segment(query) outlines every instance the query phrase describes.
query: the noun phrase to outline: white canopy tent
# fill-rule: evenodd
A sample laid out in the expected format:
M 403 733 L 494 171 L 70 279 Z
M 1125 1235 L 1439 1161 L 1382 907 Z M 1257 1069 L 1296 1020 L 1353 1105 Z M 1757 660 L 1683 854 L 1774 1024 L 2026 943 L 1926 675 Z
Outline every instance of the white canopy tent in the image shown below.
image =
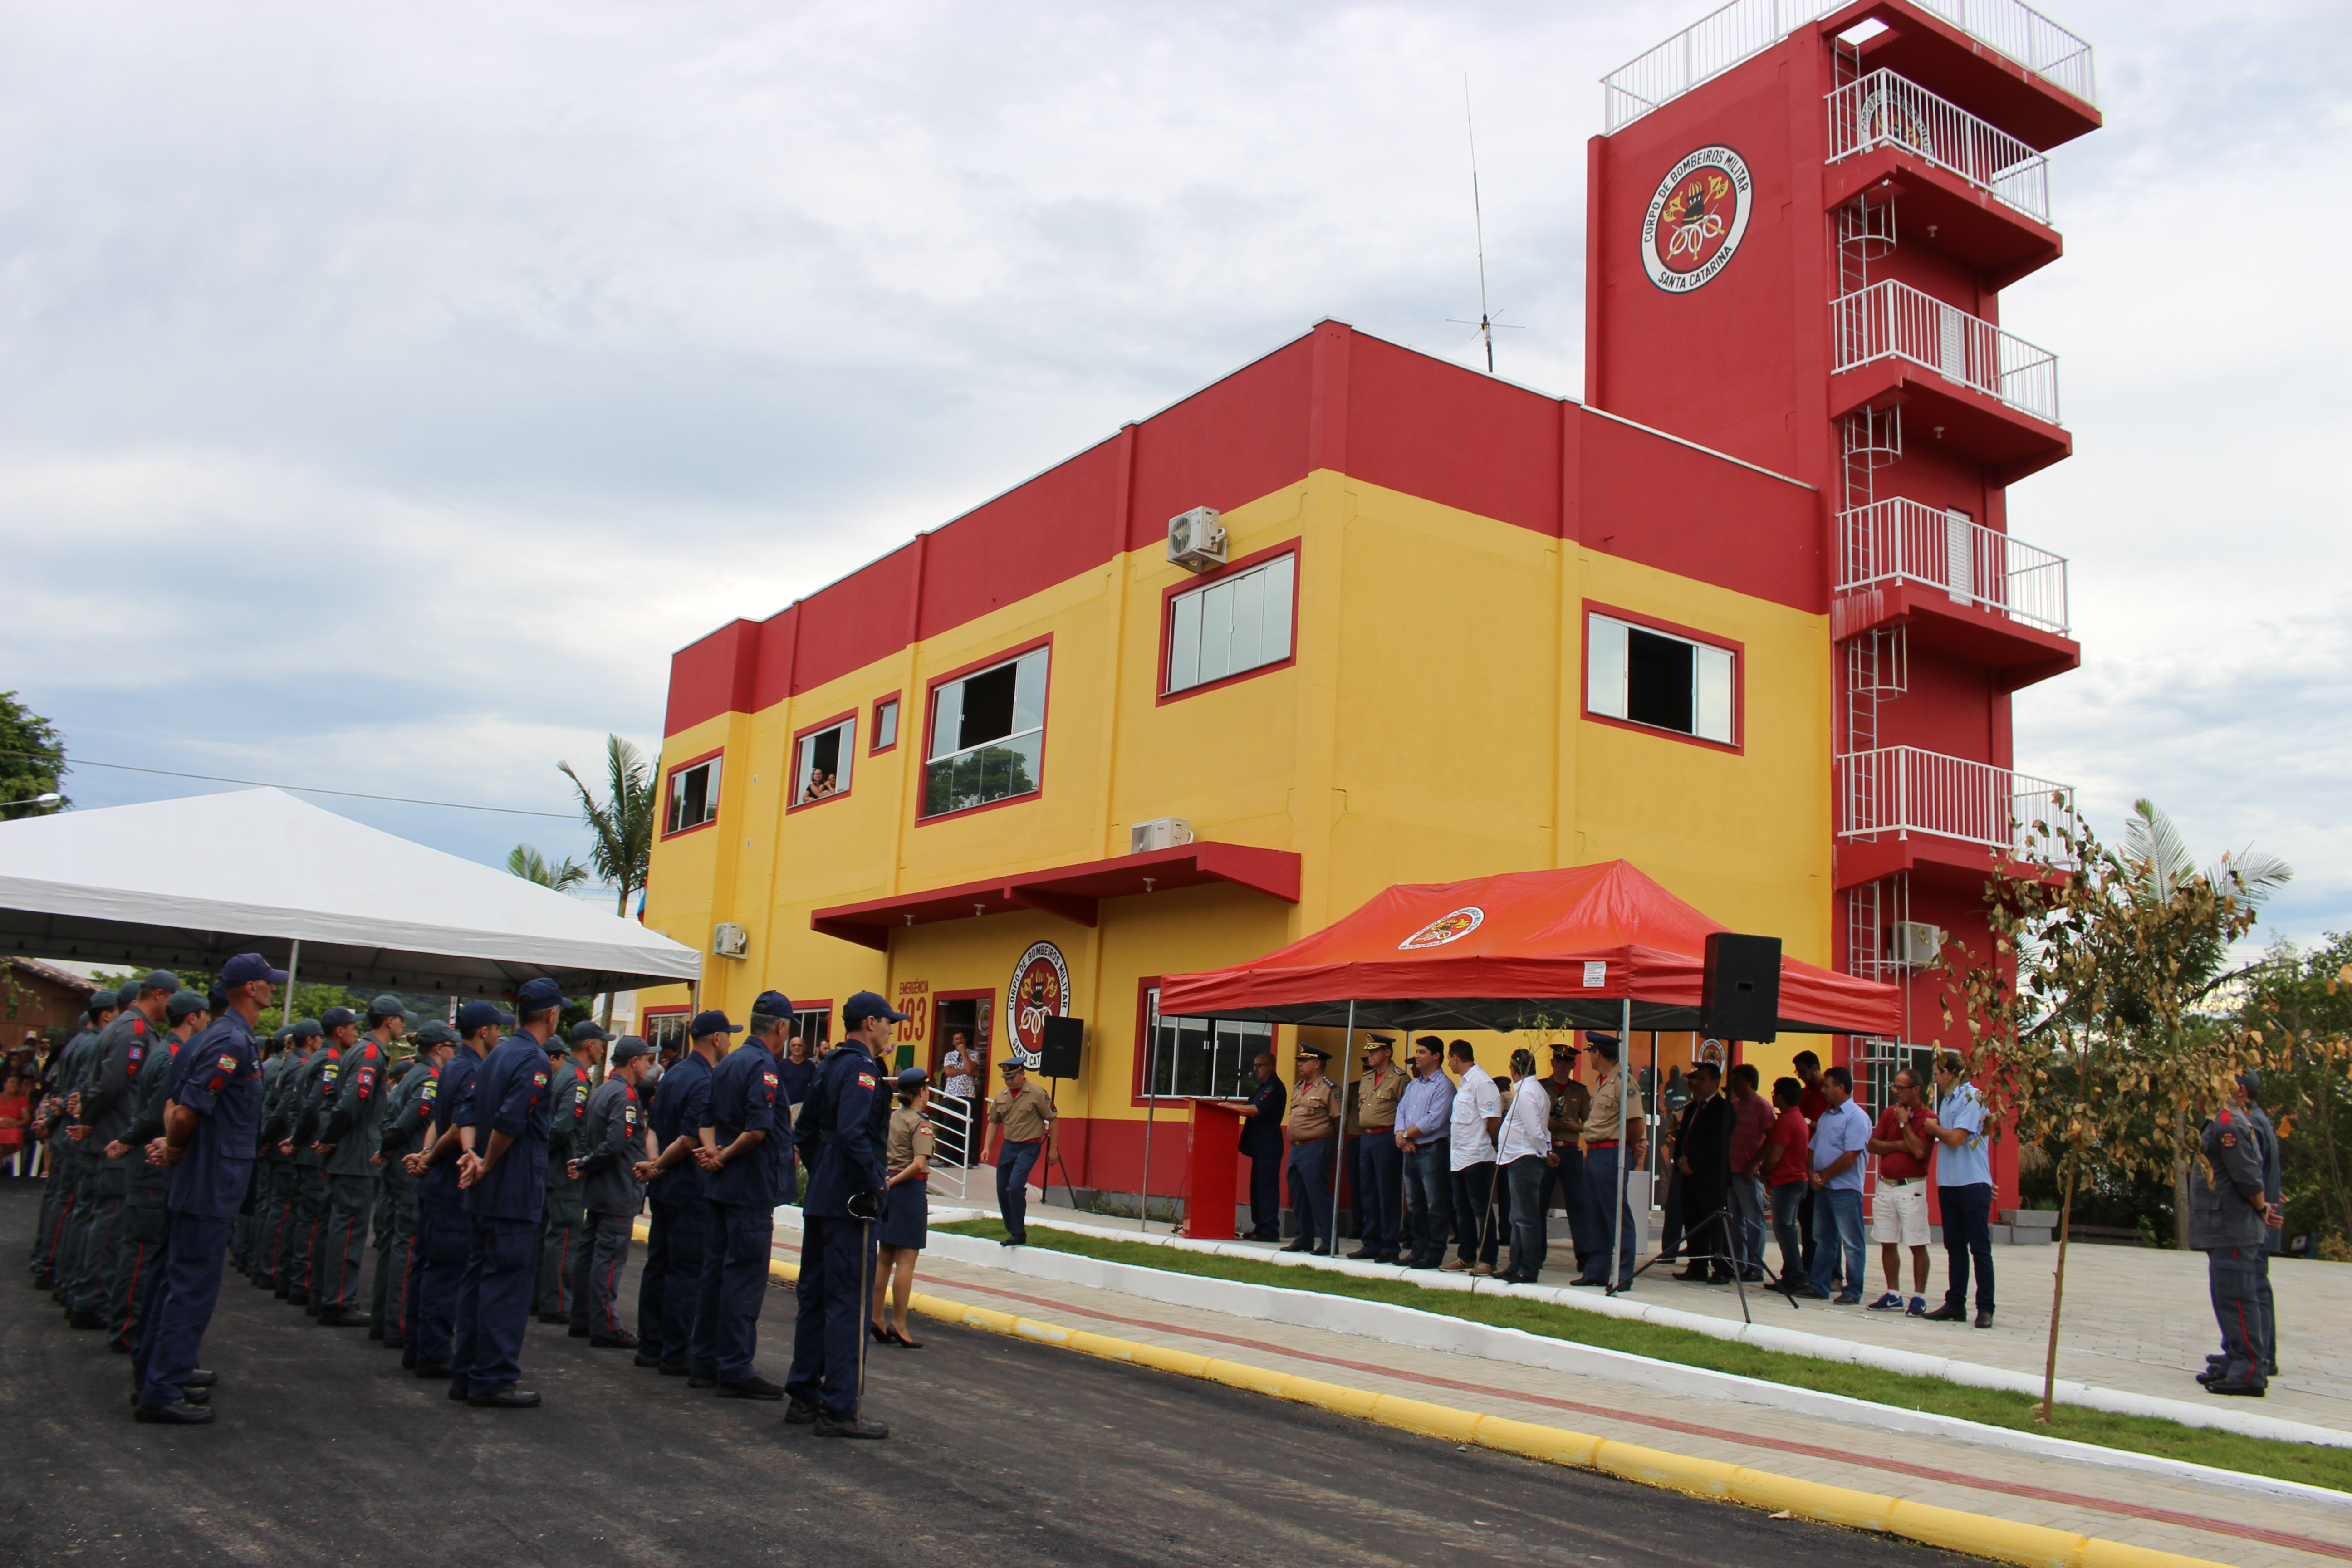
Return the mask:
M 534 883 L 358 824 L 271 787 L 0 822 L 0 946 L 30 956 L 171 968 L 215 969 L 236 952 L 255 951 L 283 965 L 299 952 L 299 981 L 465 997 L 511 994 L 527 978 L 551 976 L 572 995 L 698 980 L 699 952 L 637 923 Z

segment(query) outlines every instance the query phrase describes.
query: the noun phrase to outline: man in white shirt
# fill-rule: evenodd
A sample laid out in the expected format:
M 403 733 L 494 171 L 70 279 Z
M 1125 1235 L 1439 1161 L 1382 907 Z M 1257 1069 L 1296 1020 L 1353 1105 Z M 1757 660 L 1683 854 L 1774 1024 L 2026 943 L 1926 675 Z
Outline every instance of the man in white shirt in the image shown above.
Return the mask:
M 1465 1271 L 1482 1277 L 1495 1272 L 1502 1227 L 1507 1224 L 1507 1213 L 1494 1213 L 1500 1197 L 1495 1187 L 1496 1152 L 1495 1136 L 1501 1124 L 1501 1092 L 1489 1074 L 1476 1064 L 1474 1047 L 1465 1039 L 1449 1042 L 1448 1054 L 1457 1080 L 1450 1130 L 1450 1157 L 1454 1202 L 1457 1256 L 1444 1266 L 1446 1271 Z
M 1509 1105 L 1503 1121 L 1496 1158 L 1510 1215 L 1511 1254 L 1509 1267 L 1496 1278 L 1514 1283 L 1536 1283 L 1546 1255 L 1545 1210 L 1541 1201 L 1546 1171 L 1558 1163 L 1550 1134 L 1552 1098 L 1537 1076 L 1535 1053 L 1524 1047 L 1514 1050 L 1510 1064 L 1513 1084 Z

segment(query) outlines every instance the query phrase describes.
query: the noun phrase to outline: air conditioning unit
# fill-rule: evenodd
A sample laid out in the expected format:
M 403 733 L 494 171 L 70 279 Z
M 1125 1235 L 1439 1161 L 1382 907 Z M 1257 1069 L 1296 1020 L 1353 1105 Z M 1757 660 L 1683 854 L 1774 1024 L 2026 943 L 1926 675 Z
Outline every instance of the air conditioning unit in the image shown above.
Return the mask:
M 1905 921 L 1895 923 L 1890 930 L 1891 958 L 1895 963 L 1911 969 L 1924 969 L 1932 965 L 1938 956 L 1945 934 L 1942 929 L 1926 922 Z
M 1188 820 L 1171 816 L 1133 825 L 1130 833 L 1130 854 L 1137 854 L 1192 844 L 1193 837 Z
M 1168 560 L 1195 573 L 1205 573 L 1227 562 L 1226 535 L 1215 508 L 1199 507 L 1169 520 Z
M 749 936 L 745 926 L 733 922 L 720 922 L 715 926 L 712 941 L 712 952 L 719 956 L 738 959 L 744 959 L 748 954 Z

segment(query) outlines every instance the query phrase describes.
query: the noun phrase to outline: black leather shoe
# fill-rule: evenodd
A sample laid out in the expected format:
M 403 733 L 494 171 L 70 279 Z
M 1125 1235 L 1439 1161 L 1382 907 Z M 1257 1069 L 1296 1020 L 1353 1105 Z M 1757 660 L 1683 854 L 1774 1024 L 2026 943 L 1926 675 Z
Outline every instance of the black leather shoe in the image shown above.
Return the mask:
M 318 1326 L 339 1327 L 364 1326 L 368 1321 L 366 1317 L 342 1309 L 325 1309 L 315 1315 Z
M 54 1290 L 56 1283 L 54 1273 L 44 1273 L 35 1275 L 30 1281 L 30 1286 L 34 1290 L 44 1291 Z
M 1304 1237 L 1294 1240 L 1278 1250 L 1286 1253 L 1309 1251 L 1313 1243 Z
M 182 1402 L 199 1406 L 209 1405 L 210 1389 L 184 1386 L 182 1390 Z M 139 1392 L 134 1390 L 129 1396 L 129 1403 L 135 1407 L 140 1404 Z
M 767 1401 L 780 1400 L 784 1397 L 783 1388 L 757 1376 L 738 1382 L 719 1382 L 716 1386 L 716 1393 L 722 1397 Z
M 590 1329 L 583 1324 L 572 1324 L 568 1329 L 568 1337 L 574 1338 L 592 1338 L 592 1332 Z
M 715 1376 L 706 1376 L 689 1373 L 688 1378 L 688 1387 L 698 1389 L 709 1389 L 717 1386 L 717 1380 Z
M 610 1335 L 589 1335 L 591 1348 L 633 1350 L 638 1349 L 639 1342 L 636 1336 L 625 1331 L 617 1331 Z
M 382 1330 L 371 1325 L 367 1337 L 372 1341 L 382 1342 L 384 1336 Z
M 688 1376 L 688 1368 L 682 1363 L 665 1361 L 658 1363 L 659 1375 L 675 1376 Z
M 1977 1312 L 1974 1319 L 1974 1327 L 1980 1330 L 1991 1328 L 1994 1324 L 1994 1312 L 1990 1309 L 1983 1309 Z
M 76 1330 L 92 1331 L 104 1329 L 105 1324 L 102 1319 L 94 1312 L 78 1311 L 71 1314 L 68 1321 L 70 1327 Z
M 467 1401 L 468 1407 L 510 1409 L 537 1407 L 542 1403 L 539 1393 L 507 1386 L 488 1394 L 471 1394 Z
M 182 1386 L 185 1388 L 210 1388 L 216 1385 L 218 1379 L 216 1372 L 205 1369 L 193 1370 L 184 1380 Z
M 1691 1268 L 1675 1273 L 1670 1277 L 1677 1280 L 1688 1282 L 1709 1282 L 1709 1276 L 1704 1268 Z
M 453 1401 L 464 1402 L 469 1400 L 471 1394 L 469 1384 L 453 1380 L 448 1385 L 446 1397 Z
M 791 1399 L 784 1417 L 789 1425 L 809 1425 L 820 1419 L 822 1412 L 818 1405 L 794 1394 Z
M 446 1380 L 450 1377 L 452 1370 L 450 1363 L 428 1363 L 416 1364 L 413 1370 L 417 1377 L 424 1380 Z
M 543 1312 L 536 1314 L 536 1321 L 543 1324 L 568 1325 L 570 1321 L 569 1314 L 561 1312 Z
M 132 1413 L 135 1421 L 147 1424 L 197 1425 L 208 1424 L 215 1419 L 215 1414 L 206 1405 L 193 1405 L 183 1400 L 161 1406 L 137 1405 Z
M 845 1421 L 820 1414 L 814 1422 L 814 1432 L 820 1436 L 869 1439 L 883 1439 L 888 1436 L 888 1427 L 885 1424 L 860 1416 L 854 1416 Z
M 379 1342 L 383 1348 L 394 1351 L 404 1351 L 405 1347 L 404 1339 L 386 1337 Z
M 640 1350 L 633 1358 L 633 1365 L 639 1368 L 658 1368 L 660 1364 L 659 1356 Z
M 1923 1315 L 1926 1321 L 1961 1322 L 1969 1319 L 1964 1309 L 1947 1303 Z
M 2206 1385 L 2208 1392 L 2219 1395 L 2231 1395 L 2259 1398 L 2266 1396 L 2266 1384 L 2256 1380 L 2242 1380 L 2233 1382 L 2215 1382 Z
M 1360 1247 L 1345 1255 L 1346 1258 L 1349 1260 L 1379 1260 L 1377 1254 Z

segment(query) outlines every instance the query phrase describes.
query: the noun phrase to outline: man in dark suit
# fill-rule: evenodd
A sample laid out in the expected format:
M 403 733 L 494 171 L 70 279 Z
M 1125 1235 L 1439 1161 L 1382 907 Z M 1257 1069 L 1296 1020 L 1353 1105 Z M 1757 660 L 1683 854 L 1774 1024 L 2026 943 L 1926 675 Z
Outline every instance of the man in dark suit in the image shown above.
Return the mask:
M 1736 1120 L 1735 1110 L 1720 1091 L 1720 1068 L 1704 1060 L 1694 1067 L 1688 1077 L 1693 1097 L 1684 1115 L 1673 1154 L 1682 1180 L 1682 1201 L 1688 1266 L 1675 1279 L 1727 1284 L 1732 1279 L 1734 1248 L 1723 1215 L 1728 1196 L 1730 1140 Z
M 1249 1119 L 1240 1131 L 1240 1151 L 1251 1160 L 1251 1193 L 1252 1227 L 1248 1239 L 1280 1240 L 1280 1180 L 1286 1152 L 1282 1131 L 1286 1110 L 1286 1089 L 1276 1073 L 1276 1060 L 1271 1051 L 1261 1051 L 1252 1064 L 1257 1081 L 1248 1099 L 1244 1113 Z

